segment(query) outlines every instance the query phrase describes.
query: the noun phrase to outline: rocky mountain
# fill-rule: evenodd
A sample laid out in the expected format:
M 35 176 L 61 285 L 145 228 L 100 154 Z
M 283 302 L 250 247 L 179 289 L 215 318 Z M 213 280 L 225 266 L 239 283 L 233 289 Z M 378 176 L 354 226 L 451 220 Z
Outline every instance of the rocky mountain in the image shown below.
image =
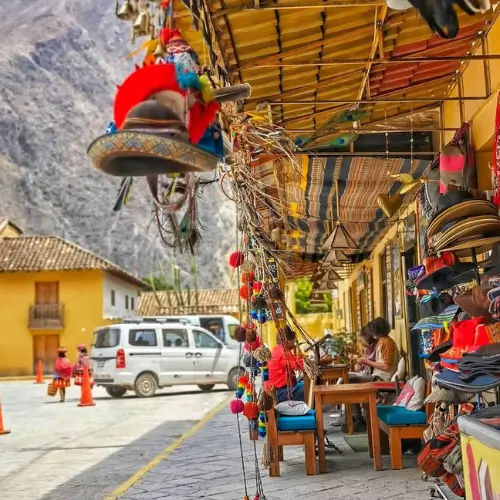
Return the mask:
M 9 217 L 29 234 L 58 235 L 75 242 L 143 276 L 158 269 L 158 261 L 167 264 L 173 260 L 184 270 L 183 276 L 189 281 L 189 256 L 173 256 L 161 244 L 154 224 L 150 224 L 150 201 L 144 181 L 135 182 L 131 201 L 121 213 L 113 214 L 112 208 L 120 180 L 107 176 L 94 170 L 86 155 L 87 146 L 94 138 L 103 133 L 112 116 L 112 104 L 116 87 L 132 69 L 132 63 L 124 58 L 131 51 L 129 25 L 114 18 L 114 0 L 9 0 L 0 2 L 0 31 L 2 38 L 0 49 L 0 214 Z M 206 187 L 199 203 L 200 218 L 204 227 L 202 244 L 197 257 L 200 287 L 221 288 L 229 285 L 227 255 L 235 246 L 235 208 L 216 184 Z

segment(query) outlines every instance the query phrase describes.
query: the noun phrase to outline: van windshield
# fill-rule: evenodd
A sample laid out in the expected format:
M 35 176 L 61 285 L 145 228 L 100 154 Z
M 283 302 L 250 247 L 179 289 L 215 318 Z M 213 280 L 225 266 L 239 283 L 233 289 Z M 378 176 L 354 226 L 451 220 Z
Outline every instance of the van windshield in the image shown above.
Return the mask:
M 229 324 L 227 327 L 229 335 L 234 341 L 235 339 L 235 330 L 241 325 L 237 324 Z
M 112 348 L 118 346 L 120 341 L 120 328 L 103 328 L 105 329 L 96 330 L 94 333 L 94 348 Z

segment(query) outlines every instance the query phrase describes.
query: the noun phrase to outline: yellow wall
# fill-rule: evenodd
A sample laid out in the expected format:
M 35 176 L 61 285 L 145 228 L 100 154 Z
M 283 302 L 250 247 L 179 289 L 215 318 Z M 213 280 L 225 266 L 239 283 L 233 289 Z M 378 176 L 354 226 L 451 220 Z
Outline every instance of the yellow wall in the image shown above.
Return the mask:
M 331 313 L 314 313 L 312 314 L 304 314 L 295 316 L 298 322 L 301 326 L 307 333 L 311 337 L 316 340 L 324 336 L 324 330 L 327 329 L 331 331 L 334 329 L 333 314 Z
M 76 346 L 81 343 L 91 344 L 93 331 L 97 326 L 108 323 L 103 319 L 103 277 L 101 271 L 68 271 L 66 272 L 13 273 L 0 273 L 0 316 L 1 320 L 0 337 L 0 376 L 29 375 L 33 374 L 33 336 L 39 335 L 60 334 L 60 346 L 67 346 L 69 358 L 74 362 Z M 64 306 L 64 328 L 60 330 L 28 330 L 28 322 L 29 307 L 35 302 L 35 281 L 59 281 L 59 300 Z

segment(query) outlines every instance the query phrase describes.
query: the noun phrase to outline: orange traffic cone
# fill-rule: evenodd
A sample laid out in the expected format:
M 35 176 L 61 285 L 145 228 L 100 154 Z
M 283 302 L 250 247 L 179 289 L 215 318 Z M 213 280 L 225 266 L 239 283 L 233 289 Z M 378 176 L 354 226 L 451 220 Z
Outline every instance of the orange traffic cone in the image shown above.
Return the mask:
M 88 366 L 84 366 L 84 371 L 81 389 L 81 398 L 78 407 L 95 406 L 95 404 L 93 400 L 90 382 L 90 378 L 88 368 Z
M 8 434 L 12 431 L 9 430 L 6 430 L 3 425 L 3 419 L 2 415 L 1 402 L 0 405 L 0 435 L 3 435 Z
M 34 383 L 35 384 L 44 384 L 43 369 L 43 364 L 41 359 L 39 359 L 37 364 L 37 368 L 36 379 Z

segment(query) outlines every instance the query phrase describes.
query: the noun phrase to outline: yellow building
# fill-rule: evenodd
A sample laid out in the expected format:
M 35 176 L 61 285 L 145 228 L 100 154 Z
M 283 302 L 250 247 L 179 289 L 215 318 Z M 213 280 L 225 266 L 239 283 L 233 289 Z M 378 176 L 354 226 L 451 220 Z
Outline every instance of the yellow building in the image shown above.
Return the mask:
M 51 373 L 59 345 L 67 347 L 70 359 L 74 359 L 77 344 L 91 344 L 93 331 L 96 327 L 136 313 L 140 289 L 146 285 L 141 280 L 114 264 L 72 243 L 56 237 L 21 236 L 21 230 L 11 223 L 0 218 L 0 316 L 2 323 L 0 330 L 0 376 L 33 375 L 38 359 L 42 359 L 45 371 Z

